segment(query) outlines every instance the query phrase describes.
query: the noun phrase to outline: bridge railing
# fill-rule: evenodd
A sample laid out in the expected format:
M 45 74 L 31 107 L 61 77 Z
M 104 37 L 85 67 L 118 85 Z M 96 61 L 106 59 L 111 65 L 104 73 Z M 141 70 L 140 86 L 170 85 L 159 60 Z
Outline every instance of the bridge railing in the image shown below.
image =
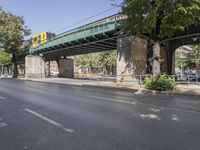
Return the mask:
M 82 26 L 78 27 L 74 29 L 72 29 L 68 31 L 58 34 L 57 35 L 55 38 L 58 37 L 62 37 L 69 34 L 70 33 L 72 33 L 78 31 L 84 31 L 88 29 L 93 28 L 96 26 L 103 25 L 103 24 L 107 24 L 109 22 L 115 22 L 115 21 L 120 19 L 117 19 L 121 16 L 119 14 L 115 14 L 115 15 L 110 16 L 96 21 Z

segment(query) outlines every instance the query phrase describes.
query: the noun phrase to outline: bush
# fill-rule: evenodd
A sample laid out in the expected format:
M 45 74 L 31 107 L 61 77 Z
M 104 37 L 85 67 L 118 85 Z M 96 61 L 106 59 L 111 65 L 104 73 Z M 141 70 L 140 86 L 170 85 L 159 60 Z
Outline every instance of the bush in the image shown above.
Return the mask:
M 152 77 L 146 77 L 144 81 L 144 84 L 145 88 L 153 90 L 161 90 L 163 91 L 170 90 L 174 89 L 175 85 L 175 82 L 172 77 L 168 76 L 164 74 L 162 75 L 161 75 L 155 78 L 151 76 Z

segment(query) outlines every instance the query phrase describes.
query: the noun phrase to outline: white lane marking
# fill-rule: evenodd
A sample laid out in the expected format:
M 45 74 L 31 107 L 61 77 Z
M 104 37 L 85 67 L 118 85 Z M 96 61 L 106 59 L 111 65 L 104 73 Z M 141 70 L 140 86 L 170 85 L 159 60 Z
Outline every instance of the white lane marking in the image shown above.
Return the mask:
M 0 99 L 4 100 L 5 98 L 1 96 L 0 95 Z
M 62 129 L 66 131 L 66 132 L 73 133 L 75 131 L 72 129 L 64 128 Z
M 138 102 L 132 102 L 120 100 L 113 99 L 111 98 L 99 97 L 87 95 L 87 97 L 92 98 L 99 99 L 107 101 L 116 102 L 129 104 L 133 104 L 133 105 L 137 103 Z
M 75 131 L 72 129 L 65 128 L 63 125 L 57 122 L 42 115 L 34 111 L 27 108 L 24 109 L 24 110 L 34 115 L 47 122 L 53 125 L 63 129 L 63 130 L 67 132 L 72 133 Z
M 110 98 L 100 97 L 93 96 L 89 95 L 87 95 L 87 97 L 92 98 L 103 100 L 108 101 L 122 103 L 134 105 L 136 104 L 143 105 L 150 105 L 155 106 L 154 104 L 146 103 L 137 102 L 135 101 L 133 102 L 121 100 L 118 99 L 118 100 Z M 158 107 L 162 108 L 167 109 L 178 111 L 187 112 L 191 113 L 195 113 L 199 114 L 200 112 L 197 111 L 187 110 L 177 108 L 173 108 L 169 106 L 163 106 L 155 105 Z

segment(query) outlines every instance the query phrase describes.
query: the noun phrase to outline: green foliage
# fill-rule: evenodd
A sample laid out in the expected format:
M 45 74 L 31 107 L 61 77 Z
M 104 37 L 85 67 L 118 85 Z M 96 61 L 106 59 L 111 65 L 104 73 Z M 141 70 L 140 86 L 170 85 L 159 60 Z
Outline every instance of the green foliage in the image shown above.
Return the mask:
M 98 67 L 96 66 L 101 67 L 112 66 L 116 64 L 116 61 L 117 55 L 116 51 L 108 51 L 106 52 L 102 52 L 89 54 L 76 56 L 75 59 L 76 66 L 89 67 Z
M 192 50 L 191 55 L 189 61 L 190 59 L 191 63 L 195 64 L 195 66 L 196 68 L 196 64 L 199 63 L 200 63 L 200 45 L 196 45 L 192 47 Z
M 198 45 L 196 45 L 192 47 L 192 51 L 189 52 L 185 57 L 186 58 L 181 58 L 180 54 L 178 53 L 176 53 L 176 57 L 175 62 L 176 60 L 176 66 L 179 68 L 183 68 L 181 69 L 186 70 L 187 68 L 191 69 L 195 69 L 196 68 L 196 64 L 199 63 L 200 63 L 200 46 Z
M 25 23 L 23 17 L 14 15 L 14 14 L 0 10 L 0 41 L 5 49 L 9 52 L 11 53 L 21 51 L 23 47 L 22 46 L 24 39 L 24 37 L 29 35 L 30 33 L 30 29 L 26 28 L 28 27 L 24 25 Z
M 159 90 L 163 91 L 170 90 L 174 89 L 175 85 L 175 82 L 171 77 L 164 74 L 162 75 L 161 75 L 155 78 L 153 76 L 149 77 L 146 77 L 144 81 L 144 84 L 145 88 L 153 90 Z
M 0 64 L 6 66 L 10 66 L 12 63 L 11 59 L 10 54 L 5 52 L 6 51 L 1 51 L 0 54 Z
M 96 54 L 95 53 L 93 54 L 89 54 L 79 55 L 75 56 L 75 63 L 78 68 L 78 66 L 87 67 L 94 67 L 96 64 L 95 57 L 96 59 Z
M 23 46 L 24 37 L 29 35 L 30 33 L 30 29 L 26 28 L 28 27 L 24 25 L 25 23 L 23 17 L 7 12 L 3 11 L 0 7 L 0 43 L 3 47 L 8 53 L 12 53 L 12 59 L 14 66 L 14 73 L 13 77 L 17 77 L 18 72 L 17 67 L 17 53 L 23 50 Z
M 102 52 L 97 54 L 97 56 L 96 60 L 98 60 L 97 63 L 98 61 L 97 65 L 103 67 L 109 66 L 113 66 L 116 65 L 117 53 L 116 51 L 105 51 L 107 52 Z
M 177 33 L 188 30 L 186 29 L 192 25 L 200 23 L 200 0 L 124 0 L 124 4 L 122 7 L 122 13 L 128 17 L 125 21 L 125 28 L 120 32 L 126 32 L 133 35 L 144 38 L 148 40 L 150 49 L 154 51 L 155 50 L 153 45 L 157 43 L 159 44 L 164 40 L 173 37 Z
M 156 42 L 169 37 L 173 36 L 176 32 L 186 30 L 184 29 L 192 24 L 196 24 L 199 23 L 200 19 L 200 14 L 199 16 L 200 8 L 200 1 L 198 0 L 124 0 L 124 5 L 122 9 L 124 14 L 128 16 L 128 18 L 126 21 L 126 26 L 125 31 L 131 33 L 131 34 L 145 37 Z

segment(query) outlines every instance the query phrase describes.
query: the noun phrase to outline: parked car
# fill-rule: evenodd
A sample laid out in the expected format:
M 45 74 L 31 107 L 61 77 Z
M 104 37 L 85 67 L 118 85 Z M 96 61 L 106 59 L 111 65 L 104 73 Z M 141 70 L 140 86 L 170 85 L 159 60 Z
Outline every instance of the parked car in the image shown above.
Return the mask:
M 186 76 L 187 80 L 192 81 L 200 81 L 200 74 L 192 73 L 188 74 L 186 74 Z
M 195 74 L 193 73 L 186 73 L 186 79 L 190 81 L 194 81 L 196 78 L 195 79 Z
M 176 80 L 181 81 L 187 80 L 187 77 L 185 73 L 183 72 L 178 72 L 174 75 L 176 76 Z
M 200 81 L 200 74 L 196 74 L 195 72 L 194 76 L 196 81 Z

